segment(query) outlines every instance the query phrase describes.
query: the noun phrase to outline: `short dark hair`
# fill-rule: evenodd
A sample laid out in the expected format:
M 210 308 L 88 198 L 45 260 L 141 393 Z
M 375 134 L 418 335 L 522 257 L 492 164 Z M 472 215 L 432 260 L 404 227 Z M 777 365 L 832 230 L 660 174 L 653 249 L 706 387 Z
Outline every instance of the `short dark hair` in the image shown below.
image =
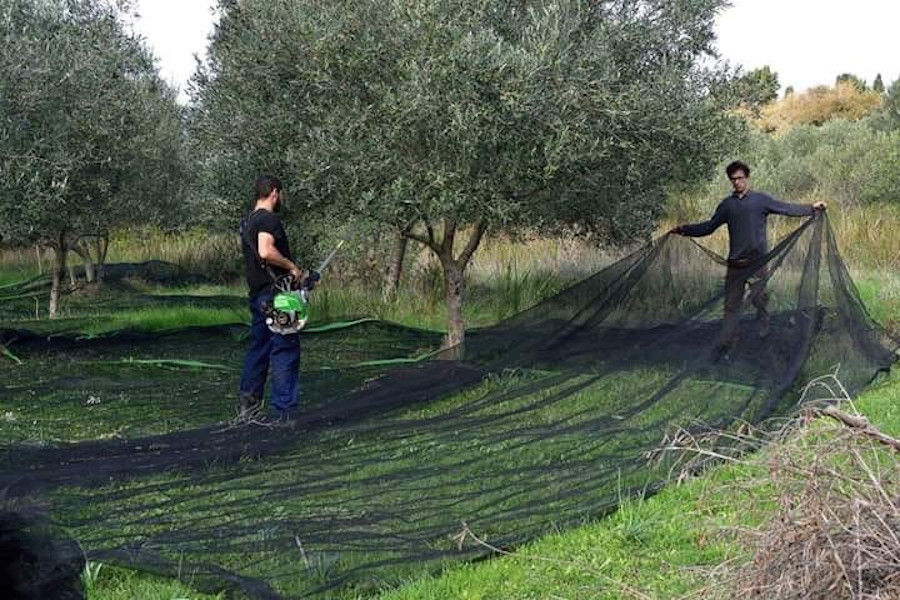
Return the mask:
M 268 197 L 272 192 L 274 190 L 282 191 L 283 189 L 281 181 L 278 178 L 268 175 L 263 174 L 257 179 L 254 185 L 254 201 Z
M 737 160 L 729 164 L 725 169 L 726 173 L 729 178 L 733 177 L 733 174 L 739 170 L 743 171 L 745 176 L 749 177 L 751 172 L 749 166 L 745 163 L 739 160 Z

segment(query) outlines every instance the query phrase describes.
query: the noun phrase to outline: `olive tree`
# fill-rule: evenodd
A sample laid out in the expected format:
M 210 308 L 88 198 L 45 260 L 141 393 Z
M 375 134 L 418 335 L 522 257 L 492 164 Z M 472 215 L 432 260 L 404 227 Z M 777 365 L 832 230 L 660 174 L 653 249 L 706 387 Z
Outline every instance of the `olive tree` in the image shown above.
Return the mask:
M 900 129 L 900 78 L 898 78 L 888 87 L 883 104 L 882 111 L 885 119 L 891 128 L 896 129 Z
M 701 57 L 710 58 L 715 13 L 723 4 L 720 0 L 503 2 L 483 0 L 337 1 L 323 4 L 309 0 L 222 0 L 220 21 L 209 48 L 209 58 L 195 79 L 195 126 L 212 186 L 221 198 L 239 198 L 257 169 L 277 170 L 311 218 L 368 218 L 387 224 L 402 236 L 425 245 L 439 260 L 444 273 L 449 346 L 463 342 L 462 309 L 465 271 L 485 235 L 503 230 L 573 228 L 617 245 L 650 235 L 662 210 L 667 186 L 705 176 L 717 161 L 729 120 L 709 90 L 721 73 L 698 67 Z
M 739 76 L 731 82 L 731 92 L 734 96 L 734 101 L 737 106 L 741 106 L 751 111 L 757 117 L 762 106 L 777 99 L 780 86 L 777 73 L 772 71 L 769 65 L 749 71 Z
M 181 135 L 181 116 L 172 92 L 160 81 L 149 52 L 122 26 L 121 4 L 92 0 L 6 0 L 0 7 L 0 34 L 4 50 L 0 58 L 0 237 L 14 243 L 38 243 L 52 248 L 55 256 L 49 307 L 51 316 L 57 315 L 62 277 L 70 249 L 84 256 L 91 277 L 93 263 L 105 255 L 104 237 L 111 227 L 163 218 L 173 213 L 170 203 L 177 195 Z

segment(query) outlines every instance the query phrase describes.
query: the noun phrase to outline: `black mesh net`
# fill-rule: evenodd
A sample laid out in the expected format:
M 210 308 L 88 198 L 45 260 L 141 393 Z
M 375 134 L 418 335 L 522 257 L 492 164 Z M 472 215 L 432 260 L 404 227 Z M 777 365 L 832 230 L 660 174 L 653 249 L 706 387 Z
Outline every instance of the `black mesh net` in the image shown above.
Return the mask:
M 803 384 L 831 372 L 854 394 L 895 361 L 897 344 L 868 315 L 842 262 L 826 219 L 818 216 L 788 235 L 766 256 L 729 274 L 738 296 L 766 293 L 768 319 L 761 319 L 749 297 L 741 310 L 724 311 L 726 266 L 722 259 L 685 237 L 660 238 L 556 296 L 497 325 L 468 333 L 465 347 L 430 355 L 440 342 L 436 334 L 373 321 L 302 335 L 303 416 L 278 426 L 230 424 L 246 333 L 242 327 L 195 328 L 163 335 L 124 333 L 93 338 L 45 337 L 7 330 L 0 337 L 26 364 L 3 366 L 1 429 L 8 442 L 0 452 L 0 486 L 9 498 L 38 503 L 83 545 L 89 559 L 181 578 L 204 590 L 229 589 L 252 598 L 358 597 L 462 559 L 484 558 L 489 552 L 466 532 L 503 549 L 610 512 L 625 496 L 658 490 L 672 465 L 646 458 L 674 428 L 728 428 L 789 415 L 799 402 L 823 397 L 823 389 Z
M 81 600 L 85 597 L 81 577 L 85 564 L 84 554 L 75 541 L 68 538 L 64 532 L 56 528 L 42 515 L 30 507 L 22 507 L 7 501 L 0 501 L 0 582 L 5 600 Z

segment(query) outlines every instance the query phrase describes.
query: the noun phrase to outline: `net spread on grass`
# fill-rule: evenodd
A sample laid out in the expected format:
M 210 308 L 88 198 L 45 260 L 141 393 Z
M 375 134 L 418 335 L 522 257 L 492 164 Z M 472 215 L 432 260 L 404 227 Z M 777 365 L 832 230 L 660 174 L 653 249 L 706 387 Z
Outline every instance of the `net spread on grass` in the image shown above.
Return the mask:
M 723 323 L 724 261 L 688 239 L 671 236 L 658 239 L 563 292 L 492 327 L 470 332 L 464 349 L 429 355 L 439 344 L 438 334 L 372 321 L 302 335 L 303 415 L 297 422 L 273 427 L 230 424 L 247 330 L 242 326 L 195 328 L 154 335 L 125 332 L 88 337 L 36 335 L 7 329 L 0 339 L 24 364 L 2 364 L 0 486 L 8 499 L 38 505 L 85 549 L 88 559 L 183 579 L 200 590 L 229 590 L 250 598 L 360 597 L 464 559 L 482 558 L 490 552 L 467 533 L 505 549 L 610 512 L 624 496 L 659 489 L 669 467 L 646 459 L 673 428 L 725 428 L 791 414 L 808 380 L 834 371 L 852 394 L 894 363 L 897 344 L 868 315 L 841 260 L 827 219 L 814 217 L 785 238 L 752 271 L 766 276 L 772 325 L 764 338 L 751 305 L 740 316 L 738 344 L 727 355 L 718 349 Z

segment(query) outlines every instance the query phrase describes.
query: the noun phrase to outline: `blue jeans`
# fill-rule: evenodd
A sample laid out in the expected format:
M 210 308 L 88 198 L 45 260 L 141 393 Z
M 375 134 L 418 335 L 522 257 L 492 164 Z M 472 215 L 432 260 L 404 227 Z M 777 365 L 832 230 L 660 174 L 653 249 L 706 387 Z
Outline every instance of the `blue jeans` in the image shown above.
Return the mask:
M 250 395 L 256 398 L 262 398 L 268 372 L 271 366 L 271 412 L 277 415 L 293 412 L 299 407 L 299 384 L 300 344 L 299 334 L 283 335 L 271 332 L 267 327 L 262 309 L 263 303 L 271 301 L 274 295 L 270 292 L 263 292 L 249 300 L 252 318 L 251 323 L 251 342 L 244 363 L 240 386 L 241 395 Z

